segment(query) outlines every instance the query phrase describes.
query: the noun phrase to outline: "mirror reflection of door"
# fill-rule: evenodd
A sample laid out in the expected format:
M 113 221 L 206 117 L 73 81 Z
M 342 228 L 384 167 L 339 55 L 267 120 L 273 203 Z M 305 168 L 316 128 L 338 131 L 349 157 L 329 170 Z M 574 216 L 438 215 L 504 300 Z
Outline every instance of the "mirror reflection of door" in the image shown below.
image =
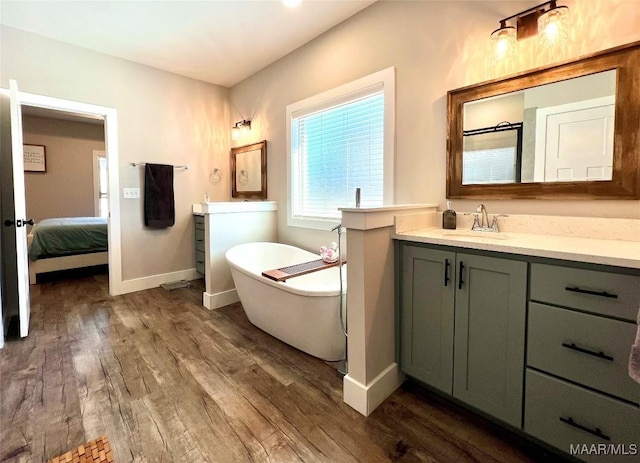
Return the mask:
M 545 108 L 538 111 L 536 127 L 540 128 L 539 135 L 544 137 L 547 143 L 538 143 L 536 147 L 534 180 L 547 182 L 558 181 L 587 181 L 612 179 L 613 154 L 613 143 L 615 100 L 613 96 Z
M 261 190 L 261 180 L 262 158 L 261 150 L 259 149 L 236 154 L 236 183 L 237 191 L 242 192 L 253 192 Z

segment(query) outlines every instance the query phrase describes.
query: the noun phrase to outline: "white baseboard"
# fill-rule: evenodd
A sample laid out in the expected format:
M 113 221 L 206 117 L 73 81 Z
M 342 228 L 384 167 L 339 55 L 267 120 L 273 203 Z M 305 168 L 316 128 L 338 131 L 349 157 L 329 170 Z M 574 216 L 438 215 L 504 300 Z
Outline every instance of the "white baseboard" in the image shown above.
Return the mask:
M 200 275 L 196 272 L 195 268 L 174 272 L 154 275 L 146 277 L 122 281 L 117 286 L 114 291 L 116 295 L 129 293 L 158 287 L 162 284 L 183 280 L 191 281 L 200 278 Z
M 235 288 L 234 289 L 212 294 L 203 291 L 203 305 L 210 310 L 218 309 L 219 308 L 239 301 L 239 297 Z
M 375 378 L 368 385 L 364 385 L 350 377 L 347 373 L 344 378 L 343 385 L 343 401 L 362 414 L 367 416 L 371 413 L 389 396 L 401 385 L 404 380 L 405 376 L 399 369 L 397 364 L 393 363 Z

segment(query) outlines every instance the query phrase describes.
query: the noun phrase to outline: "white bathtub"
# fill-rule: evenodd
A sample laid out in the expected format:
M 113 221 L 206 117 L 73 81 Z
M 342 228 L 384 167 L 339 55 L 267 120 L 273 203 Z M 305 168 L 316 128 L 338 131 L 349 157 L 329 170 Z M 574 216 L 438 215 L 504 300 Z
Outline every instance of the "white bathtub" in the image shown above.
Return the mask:
M 260 275 L 264 271 L 319 259 L 319 255 L 292 246 L 275 243 L 249 243 L 236 246 L 226 251 L 226 258 L 231 268 L 231 273 L 242 305 L 251 323 L 284 342 L 321 359 L 334 361 L 345 358 L 345 338 L 340 327 L 340 314 L 339 299 L 340 291 L 338 267 L 331 268 L 292 278 L 284 282 L 276 282 Z M 346 303 L 346 264 L 343 270 L 345 299 Z

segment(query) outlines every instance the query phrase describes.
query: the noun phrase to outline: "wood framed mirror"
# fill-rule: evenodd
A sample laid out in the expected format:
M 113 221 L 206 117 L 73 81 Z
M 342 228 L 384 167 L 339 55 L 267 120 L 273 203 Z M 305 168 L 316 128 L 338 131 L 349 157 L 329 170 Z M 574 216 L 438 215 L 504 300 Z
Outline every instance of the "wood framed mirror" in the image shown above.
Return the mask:
M 640 41 L 630 44 L 596 53 L 576 60 L 454 90 L 448 92 L 447 165 L 447 198 L 562 199 L 640 199 Z M 520 125 L 522 131 L 505 130 Z
M 267 198 L 267 141 L 265 140 L 260 142 L 231 149 L 231 160 L 232 198 L 251 199 L 259 199 L 263 200 Z

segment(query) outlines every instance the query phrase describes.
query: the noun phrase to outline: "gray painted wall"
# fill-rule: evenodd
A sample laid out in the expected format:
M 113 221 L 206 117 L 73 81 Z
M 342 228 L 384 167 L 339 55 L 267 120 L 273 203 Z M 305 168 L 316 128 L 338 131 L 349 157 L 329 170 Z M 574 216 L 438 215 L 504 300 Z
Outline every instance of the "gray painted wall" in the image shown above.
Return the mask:
M 229 150 L 230 128 L 227 89 L 57 41 L 2 25 L 0 49 L 0 86 L 7 88 L 9 79 L 16 79 L 21 91 L 114 108 L 117 112 L 118 125 L 119 175 L 121 188 L 143 186 L 143 168 L 129 166 L 131 162 L 151 162 L 191 166 L 190 171 L 176 171 L 175 184 L 176 222 L 174 226 L 164 230 L 150 230 L 143 227 L 142 200 L 121 199 L 122 276 L 127 280 L 194 268 L 191 205 L 202 200 L 204 192 L 208 191 L 214 200 L 229 200 Z M 223 169 L 225 175 L 219 185 L 209 184 L 209 174 L 215 166 Z
M 95 216 L 93 181 L 93 150 L 105 151 L 104 125 L 33 116 L 23 116 L 23 136 L 25 144 L 44 145 L 46 150 L 46 172 L 25 172 L 25 183 L 27 216 L 37 222 L 45 218 Z
M 248 114 L 253 118 L 251 141 L 269 139 L 269 199 L 279 201 L 278 228 L 280 241 L 312 249 L 332 239 L 327 232 L 311 231 L 287 226 L 285 205 L 287 193 L 285 109 L 287 105 L 391 66 L 396 66 L 396 160 L 395 203 L 437 203 L 444 210 L 446 206 L 446 95 L 449 90 L 580 56 L 640 39 L 640 9 L 636 0 L 605 2 L 567 0 L 562 3 L 569 6 L 572 28 L 570 42 L 560 50 L 540 50 L 536 38 L 519 41 L 515 59 L 507 64 L 492 61 L 492 44 L 489 36 L 498 26 L 499 20 L 537 4 L 532 2 L 478 1 L 435 1 L 377 2 L 314 40 L 231 88 L 231 120 L 239 120 Z M 455 200 L 454 205 L 457 211 L 473 211 L 480 201 L 493 213 L 640 218 L 640 201 L 478 200 Z

